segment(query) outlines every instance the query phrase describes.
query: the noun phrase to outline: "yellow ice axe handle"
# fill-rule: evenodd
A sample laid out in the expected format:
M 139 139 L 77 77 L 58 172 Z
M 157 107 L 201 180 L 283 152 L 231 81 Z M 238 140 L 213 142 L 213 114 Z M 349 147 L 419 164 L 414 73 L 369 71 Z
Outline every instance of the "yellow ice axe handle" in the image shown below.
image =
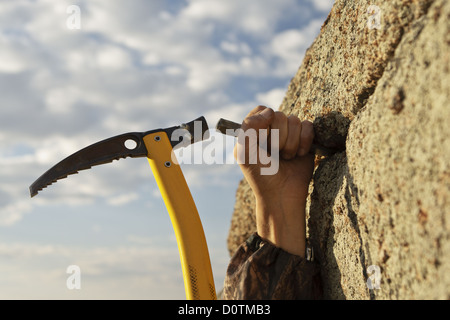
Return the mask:
M 216 299 L 216 294 L 210 260 L 205 235 L 197 209 L 181 169 L 176 160 L 169 138 L 165 132 L 163 131 L 149 134 L 143 138 L 145 144 L 148 151 L 148 159 L 172 222 L 177 241 L 180 257 L 187 300 L 203 300 Z

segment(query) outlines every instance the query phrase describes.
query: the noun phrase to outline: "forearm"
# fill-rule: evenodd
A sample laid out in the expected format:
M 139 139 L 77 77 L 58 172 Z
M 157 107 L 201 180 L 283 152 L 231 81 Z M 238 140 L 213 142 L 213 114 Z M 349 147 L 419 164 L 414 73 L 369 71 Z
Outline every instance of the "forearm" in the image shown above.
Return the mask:
M 260 236 L 274 245 L 290 253 L 301 257 L 305 257 L 306 239 L 305 202 L 305 200 L 296 198 L 289 201 L 284 198 L 283 201 L 274 201 L 272 198 L 268 203 L 267 198 L 257 198 L 256 203 L 256 219 L 257 231 Z

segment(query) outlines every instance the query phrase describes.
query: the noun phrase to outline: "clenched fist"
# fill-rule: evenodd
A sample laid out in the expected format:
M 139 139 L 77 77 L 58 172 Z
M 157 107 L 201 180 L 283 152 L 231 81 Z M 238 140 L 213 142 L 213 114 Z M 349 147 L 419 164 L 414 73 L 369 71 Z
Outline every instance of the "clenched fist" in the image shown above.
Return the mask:
M 308 189 L 314 167 L 314 156 L 309 153 L 314 136 L 313 124 L 307 120 L 302 121 L 297 117 L 292 115 L 288 117 L 283 112 L 275 112 L 270 108 L 259 106 L 251 111 L 243 121 L 237 143 L 234 150 L 234 154 L 246 179 L 253 190 L 256 200 L 256 217 L 257 231 L 260 236 L 289 253 L 305 257 L 306 233 L 305 208 Z M 253 135 L 245 134 L 252 131 L 256 133 Z

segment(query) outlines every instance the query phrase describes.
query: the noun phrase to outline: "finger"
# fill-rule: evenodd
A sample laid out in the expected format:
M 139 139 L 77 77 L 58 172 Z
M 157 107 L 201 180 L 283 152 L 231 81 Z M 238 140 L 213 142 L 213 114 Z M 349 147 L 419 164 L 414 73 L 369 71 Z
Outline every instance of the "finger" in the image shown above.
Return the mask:
M 284 147 L 281 151 L 281 155 L 283 159 L 288 160 L 293 159 L 297 154 L 300 144 L 300 140 L 302 128 L 302 124 L 300 120 L 297 116 L 292 115 L 287 118 L 288 128 L 287 138 Z
M 313 125 L 310 121 L 306 120 L 302 122 L 301 128 L 300 143 L 299 148 L 297 153 L 299 156 L 303 156 L 307 154 L 310 150 L 314 137 L 314 130 Z
M 234 149 L 234 157 L 238 160 L 238 164 L 255 163 L 257 154 L 254 152 L 257 148 L 258 140 L 258 131 L 262 129 L 268 129 L 273 121 L 274 115 L 274 111 L 270 108 L 263 106 L 256 106 L 246 117 L 242 123 L 241 130 L 239 130 L 237 142 Z
M 283 150 L 284 146 L 285 146 L 288 135 L 288 119 L 284 113 L 279 111 L 278 111 L 274 113 L 274 118 L 271 125 L 271 135 L 273 130 L 278 130 L 279 139 L 278 142 L 278 150 Z
M 246 117 L 250 117 L 251 116 L 259 113 L 265 109 L 267 109 L 267 107 L 265 106 L 259 105 L 253 109 L 248 113 Z
M 242 124 L 241 129 L 245 131 L 250 128 L 257 130 L 260 129 L 266 129 L 270 126 L 272 122 L 274 117 L 274 113 L 273 109 L 262 106 L 258 106 L 251 111 L 244 120 Z

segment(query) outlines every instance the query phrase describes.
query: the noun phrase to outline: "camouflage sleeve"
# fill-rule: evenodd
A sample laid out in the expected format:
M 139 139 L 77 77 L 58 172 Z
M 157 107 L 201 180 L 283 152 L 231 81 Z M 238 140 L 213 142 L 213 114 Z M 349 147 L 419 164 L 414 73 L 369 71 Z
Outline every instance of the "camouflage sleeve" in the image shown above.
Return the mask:
M 298 299 L 321 299 L 322 295 L 321 280 L 319 270 L 319 266 L 313 260 L 310 249 L 308 249 L 306 258 L 291 254 L 260 238 L 256 233 L 249 237 L 247 241 L 240 246 L 230 262 L 227 271 L 224 284 L 223 298 L 227 300 L 236 299 L 240 300 L 273 299 L 285 300 Z

